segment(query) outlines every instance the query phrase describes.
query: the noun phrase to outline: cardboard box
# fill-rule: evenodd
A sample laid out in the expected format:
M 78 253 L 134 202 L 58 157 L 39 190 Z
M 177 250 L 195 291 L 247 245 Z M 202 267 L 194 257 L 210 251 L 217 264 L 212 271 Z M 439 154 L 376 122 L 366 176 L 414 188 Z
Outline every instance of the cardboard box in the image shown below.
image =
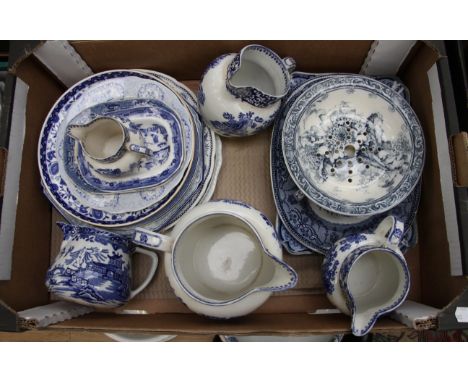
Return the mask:
M 220 54 L 239 51 L 248 41 L 76 41 L 44 43 L 23 56 L 13 67 L 12 71 L 17 77 L 10 136 L 10 154 L 13 134 L 24 128 L 24 135 L 18 133 L 21 149 L 7 166 L 17 166 L 16 199 L 13 169 L 6 176 L 11 195 L 5 194 L 1 225 L 10 228 L 11 246 L 6 241 L 0 245 L 11 252 L 11 275 L 0 283 L 0 330 L 19 330 L 25 325 L 18 312 L 37 306 L 49 304 L 52 300 L 44 285 L 45 272 L 52 258 L 56 255 L 61 238 L 54 225 L 58 217 L 41 191 L 37 157 L 37 143 L 43 122 L 50 108 L 66 88 L 90 74 L 110 69 L 133 68 L 152 69 L 169 74 L 196 90 L 199 78 L 208 63 Z M 459 302 L 466 298 L 462 294 L 468 283 L 463 276 L 450 276 L 458 266 L 460 248 L 453 231 L 456 221 L 450 199 L 450 190 L 446 183 L 450 177 L 451 166 L 446 136 L 444 112 L 437 66 L 442 57 L 434 47 L 422 42 L 402 41 L 257 41 L 277 51 L 282 56 L 293 56 L 297 62 L 297 70 L 311 72 L 343 72 L 373 74 L 398 75 L 409 88 L 413 107 L 421 121 L 426 138 L 427 154 L 423 176 L 422 197 L 418 216 L 419 244 L 407 253 L 412 280 L 409 299 L 441 310 L 457 297 Z M 172 295 L 161 266 L 152 284 L 143 294 L 122 308 L 114 311 L 94 312 L 48 326 L 45 330 L 150 331 L 165 333 L 206 334 L 255 334 L 346 332 L 350 331 L 350 318 L 341 314 L 330 313 L 318 314 L 333 308 L 324 295 L 320 275 L 321 255 L 297 258 L 285 253 L 285 260 L 299 271 L 300 281 L 296 289 L 272 297 L 259 309 L 248 316 L 227 321 L 211 320 L 192 313 Z M 214 197 L 236 198 L 252 204 L 274 221 L 275 211 L 270 184 L 269 155 L 271 129 L 256 136 L 239 140 L 223 139 L 223 164 Z M 373 331 L 406 328 L 403 324 L 387 317 L 379 320 Z M 136 276 L 143 266 L 136 263 Z M 10 263 L 4 253 L 5 267 Z M 117 314 L 139 312 L 148 314 Z M 453 303 L 444 314 L 453 308 Z

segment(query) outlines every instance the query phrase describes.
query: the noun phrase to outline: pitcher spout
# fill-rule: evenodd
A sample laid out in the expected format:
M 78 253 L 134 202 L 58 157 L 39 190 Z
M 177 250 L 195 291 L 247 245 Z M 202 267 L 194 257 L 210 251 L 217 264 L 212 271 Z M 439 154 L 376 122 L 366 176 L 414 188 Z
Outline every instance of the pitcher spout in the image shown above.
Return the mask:
M 90 127 L 89 125 L 73 125 L 68 127 L 68 135 L 75 139 L 79 141 L 83 141 Z
M 257 288 L 256 287 L 257 291 L 282 291 L 293 288 L 297 285 L 298 275 L 296 271 L 290 266 L 272 254 L 265 248 L 265 255 L 267 256 L 272 267 L 271 279 L 262 285 Z

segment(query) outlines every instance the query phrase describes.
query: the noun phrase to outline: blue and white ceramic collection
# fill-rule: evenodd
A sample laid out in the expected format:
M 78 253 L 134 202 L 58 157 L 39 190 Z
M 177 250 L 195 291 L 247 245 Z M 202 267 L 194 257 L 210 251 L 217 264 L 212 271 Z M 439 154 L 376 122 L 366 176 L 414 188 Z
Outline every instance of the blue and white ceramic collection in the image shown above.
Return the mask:
M 239 52 L 220 56 L 209 64 L 201 80 L 197 97 L 184 85 L 165 74 L 149 70 L 115 70 L 92 75 L 68 89 L 55 104 L 46 119 L 39 139 L 38 160 L 44 193 L 70 224 L 60 223 L 64 238 L 59 254 L 47 274 L 47 288 L 60 298 L 97 307 L 116 307 L 124 304 L 149 284 L 157 269 L 157 255 L 144 247 L 164 253 L 165 272 L 176 295 L 194 312 L 213 318 L 231 318 L 248 314 L 262 305 L 274 293 L 296 287 L 299 274 L 283 260 L 282 244 L 291 255 L 324 254 L 322 274 L 327 297 L 340 311 L 352 317 L 352 333 L 360 336 L 369 332 L 379 317 L 393 310 L 403 302 L 409 290 L 410 276 L 403 253 L 417 242 L 417 230 L 414 222 L 420 198 L 420 180 L 424 159 L 424 139 L 417 117 L 407 102 L 409 90 L 396 78 L 327 73 L 320 75 L 293 71 L 296 62 L 291 58 L 282 58 L 268 48 L 260 45 L 248 45 Z M 273 124 L 270 159 L 273 196 L 277 211 L 276 231 L 264 214 L 244 202 L 227 199 L 211 201 L 222 162 L 222 146 L 219 136 L 240 137 L 256 134 Z M 134 251 L 147 255 L 153 260 L 146 279 L 135 291 L 131 289 L 131 255 Z
M 50 292 L 63 299 L 94 307 L 116 307 L 122 305 L 142 291 L 149 283 L 155 274 L 159 260 L 155 253 L 143 248 L 138 248 L 128 239 L 114 233 L 90 227 L 78 226 L 62 223 L 57 223 L 63 232 L 63 241 L 59 253 L 54 262 L 47 271 L 46 284 Z M 151 261 L 147 276 L 138 288 L 132 290 L 131 257 L 134 251 L 150 257 Z
M 404 238 L 401 243 L 402 249 L 406 249 L 414 244 L 415 235 L 411 228 L 416 215 L 420 197 L 420 187 L 419 183 L 405 200 L 390 210 L 376 215 L 357 217 L 351 217 L 333 213 L 320 207 L 303 196 L 287 169 L 281 149 L 282 123 L 285 117 L 285 112 L 295 99 L 311 85 L 330 76 L 314 75 L 302 73 L 292 75 L 293 90 L 277 118 L 273 130 L 270 155 L 271 165 L 271 177 L 274 200 L 281 223 L 282 241 L 289 252 L 295 254 L 300 254 L 312 251 L 317 253 L 326 254 L 334 243 L 342 237 L 361 232 L 372 231 L 385 216 L 393 215 L 403 222 L 407 228 Z M 387 84 L 391 85 L 395 80 L 386 78 Z M 405 90 L 402 86 L 392 85 L 396 89 Z
M 271 125 L 280 107 L 282 98 L 288 93 L 290 86 L 290 72 L 295 68 L 295 61 L 291 58 L 281 59 L 276 53 L 261 45 L 251 45 L 244 47 L 239 54 L 226 54 L 217 58 L 209 64 L 202 78 L 198 94 L 198 102 L 201 114 L 206 124 L 219 134 L 228 137 L 241 137 L 256 134 Z

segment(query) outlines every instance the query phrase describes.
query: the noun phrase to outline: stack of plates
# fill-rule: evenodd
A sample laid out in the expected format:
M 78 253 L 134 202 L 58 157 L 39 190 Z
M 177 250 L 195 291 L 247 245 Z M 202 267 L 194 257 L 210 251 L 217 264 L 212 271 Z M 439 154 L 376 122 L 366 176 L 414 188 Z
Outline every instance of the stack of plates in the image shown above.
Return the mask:
M 189 89 L 169 76 L 154 71 L 132 70 L 120 70 L 99 73 L 83 80 L 66 91 L 52 108 L 44 123 L 39 140 L 38 159 L 44 193 L 63 216 L 71 223 L 99 226 L 130 236 L 136 225 L 156 232 L 169 228 L 190 208 L 211 198 L 221 164 L 221 142 L 214 133 L 203 125 L 199 116 L 195 97 Z M 144 144 L 154 152 L 163 145 L 169 158 L 167 167 L 159 166 L 158 158 L 154 157 L 140 163 L 136 170 L 118 177 L 98 173 L 84 160 L 81 145 L 67 134 L 67 127 L 72 124 L 85 124 L 100 116 L 111 117 L 132 125 L 144 139 Z
M 292 91 L 281 109 L 273 130 L 271 149 L 271 173 L 273 194 L 278 213 L 277 230 L 285 248 L 292 254 L 326 253 L 337 239 L 356 233 L 373 230 L 386 215 L 393 215 L 405 224 L 406 230 L 401 245 L 403 252 L 415 243 L 417 230 L 413 227 L 420 196 L 420 181 L 424 160 L 424 141 L 421 127 L 415 114 L 408 103 L 408 91 L 400 82 L 392 78 L 372 78 L 355 75 L 315 75 L 304 73 L 294 73 Z

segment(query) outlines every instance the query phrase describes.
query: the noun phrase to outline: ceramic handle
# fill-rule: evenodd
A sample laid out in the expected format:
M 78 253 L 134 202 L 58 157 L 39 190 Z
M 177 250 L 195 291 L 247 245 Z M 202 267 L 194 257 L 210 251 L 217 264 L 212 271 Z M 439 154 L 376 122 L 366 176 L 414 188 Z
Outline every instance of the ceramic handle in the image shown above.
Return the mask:
M 375 234 L 379 236 L 384 240 L 390 244 L 394 245 L 398 245 L 403 237 L 404 229 L 404 223 L 392 216 L 388 216 L 381 222 L 375 231 Z
M 136 228 L 133 235 L 133 242 L 137 245 L 156 250 L 164 252 L 171 252 L 173 245 L 173 239 L 168 236 L 153 232 L 149 230 L 141 228 Z
M 282 59 L 284 64 L 286 67 L 289 73 L 291 73 L 295 70 L 296 66 L 296 64 L 295 60 L 291 57 L 286 57 Z
M 153 252 L 142 248 L 137 247 L 135 251 L 136 253 L 140 253 L 146 255 L 150 257 L 152 261 L 150 269 L 148 275 L 141 285 L 135 289 L 130 292 L 129 300 L 130 299 L 131 299 L 141 292 L 149 283 L 152 279 L 157 269 L 158 263 L 158 259 L 157 255 Z
M 130 151 L 136 152 L 145 155 L 150 156 L 153 154 L 152 150 L 149 149 L 145 147 L 135 144 L 132 143 L 127 146 L 127 149 Z

